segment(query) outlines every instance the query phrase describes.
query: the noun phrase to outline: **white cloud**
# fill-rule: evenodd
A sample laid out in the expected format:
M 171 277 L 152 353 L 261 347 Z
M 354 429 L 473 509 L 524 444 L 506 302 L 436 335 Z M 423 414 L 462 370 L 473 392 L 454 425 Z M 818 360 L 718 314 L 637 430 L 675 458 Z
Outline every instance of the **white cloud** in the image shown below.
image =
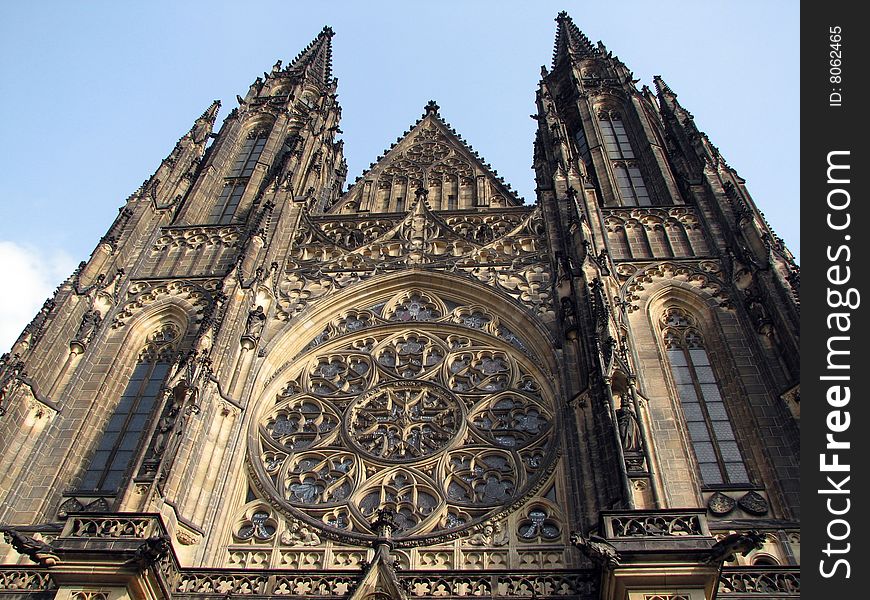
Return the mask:
M 46 299 L 53 294 L 55 289 L 75 268 L 76 261 L 63 250 L 48 250 L 7 241 L 0 241 L 0 285 L 3 289 L 0 293 L 0 353 L 8 351 L 24 328 L 35 315 Z

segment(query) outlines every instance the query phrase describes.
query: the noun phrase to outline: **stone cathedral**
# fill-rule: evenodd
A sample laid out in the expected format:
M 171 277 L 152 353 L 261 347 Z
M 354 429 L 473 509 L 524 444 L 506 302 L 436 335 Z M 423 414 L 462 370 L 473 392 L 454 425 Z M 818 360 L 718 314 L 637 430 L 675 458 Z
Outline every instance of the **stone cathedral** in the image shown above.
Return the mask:
M 558 14 L 553 66 L 542 68 L 534 115 L 535 202 L 525 204 L 452 127 L 435 102 L 361 176 L 348 186 L 328 26 L 287 66 L 279 62 L 253 84 L 214 132 L 219 103 L 210 106 L 124 206 L 92 254 L 44 305 L 0 363 L 0 598 L 56 598 L 60 600 L 295 598 L 372 600 L 482 597 L 649 600 L 799 597 L 799 268 L 760 213 L 741 180 L 661 78 L 639 88 L 630 70 L 601 43 L 592 44 L 565 13 Z

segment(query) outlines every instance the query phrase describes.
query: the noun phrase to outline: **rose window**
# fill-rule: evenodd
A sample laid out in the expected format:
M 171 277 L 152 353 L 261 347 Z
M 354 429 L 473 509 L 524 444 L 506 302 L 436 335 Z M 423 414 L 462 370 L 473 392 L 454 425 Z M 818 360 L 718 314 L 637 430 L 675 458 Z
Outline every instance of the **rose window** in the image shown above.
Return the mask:
M 466 324 L 470 316 L 483 313 L 449 305 L 429 294 L 412 292 L 368 310 L 341 316 L 316 345 L 310 345 L 282 377 L 283 392 L 268 406 L 250 436 L 250 467 L 257 486 L 279 512 L 342 538 L 373 539 L 371 523 L 378 510 L 390 507 L 397 518 L 396 540 L 420 540 L 457 532 L 482 523 L 509 506 L 517 506 L 537 491 L 554 466 L 557 413 L 550 384 L 554 377 L 545 375 L 523 345 L 499 335 L 501 327 L 491 314 Z M 525 515 L 524 526 L 529 538 L 546 539 L 553 533 L 549 517 L 537 513 Z M 396 320 L 414 320 L 413 327 L 397 331 Z
M 378 459 L 393 461 L 404 461 L 420 459 L 438 452 L 445 448 L 461 428 L 463 416 L 460 404 L 452 394 L 431 384 L 403 382 L 388 382 L 360 397 L 348 412 L 346 427 L 352 443 L 365 454 Z

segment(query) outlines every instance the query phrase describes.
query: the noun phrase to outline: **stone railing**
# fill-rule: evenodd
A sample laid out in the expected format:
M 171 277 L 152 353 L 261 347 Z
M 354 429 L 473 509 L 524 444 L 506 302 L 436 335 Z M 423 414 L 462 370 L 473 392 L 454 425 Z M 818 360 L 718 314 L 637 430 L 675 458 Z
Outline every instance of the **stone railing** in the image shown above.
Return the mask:
M 643 511 L 609 512 L 602 514 L 604 536 L 608 539 L 623 539 L 675 537 L 710 537 L 704 511 L 683 510 L 685 511 L 663 510 L 659 511 Z
M 718 594 L 719 598 L 739 598 L 744 597 L 761 598 L 765 597 L 778 598 L 800 597 L 800 570 L 795 567 L 769 567 L 733 567 L 723 569 L 719 581 Z
M 116 514 L 108 515 L 71 513 L 59 538 L 92 538 L 115 539 L 146 539 L 165 532 L 158 518 L 154 515 L 142 515 L 132 514 L 120 516 Z
M 542 572 L 525 575 L 498 573 L 456 574 L 409 572 L 399 572 L 399 581 L 411 598 L 475 597 L 479 596 L 511 598 L 543 596 L 572 598 L 583 600 L 597 598 L 597 577 L 594 573 L 578 572 Z M 246 596 L 301 596 L 319 598 L 343 598 L 353 591 L 361 576 L 361 572 L 336 572 L 324 575 L 319 574 L 279 573 L 265 571 L 261 573 L 221 571 L 191 571 L 183 570 L 170 575 L 173 580 L 166 586 L 172 598 L 208 598 Z
M 45 592 L 56 589 L 56 585 L 47 571 L 9 565 L 0 567 L 0 598 L 9 597 L 8 594 L 14 594 L 17 598 L 40 592 Z

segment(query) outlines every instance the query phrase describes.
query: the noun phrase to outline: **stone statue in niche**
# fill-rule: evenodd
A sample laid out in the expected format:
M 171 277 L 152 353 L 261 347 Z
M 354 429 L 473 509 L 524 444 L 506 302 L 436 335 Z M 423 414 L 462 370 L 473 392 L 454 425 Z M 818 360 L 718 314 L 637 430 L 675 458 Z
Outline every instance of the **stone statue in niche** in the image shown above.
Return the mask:
M 259 339 L 265 326 L 266 316 L 263 307 L 258 305 L 256 308 L 250 311 L 246 320 L 246 323 L 244 336 L 254 339 Z
M 642 451 L 642 442 L 641 435 L 635 412 L 630 402 L 624 400 L 617 411 L 618 427 L 624 452 L 638 452 Z
M 84 345 L 88 344 L 93 337 L 102 322 L 101 312 L 95 309 L 86 311 L 83 316 L 79 327 L 73 340 Z

